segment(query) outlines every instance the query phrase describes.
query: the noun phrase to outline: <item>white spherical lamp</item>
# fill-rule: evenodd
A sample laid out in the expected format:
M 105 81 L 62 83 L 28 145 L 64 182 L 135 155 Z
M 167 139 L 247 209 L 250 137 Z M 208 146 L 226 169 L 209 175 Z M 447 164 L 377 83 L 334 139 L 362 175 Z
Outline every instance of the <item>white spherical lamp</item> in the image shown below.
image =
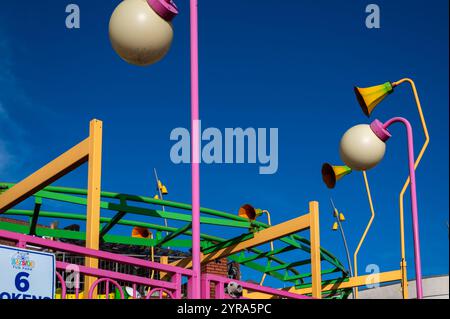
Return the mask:
M 175 17 L 178 12 L 176 7 L 172 1 L 168 0 L 124 0 L 115 9 L 110 19 L 109 26 L 109 35 L 112 46 L 116 53 L 123 59 L 129 63 L 136 65 L 143 66 L 149 65 L 157 62 L 163 58 L 169 50 L 173 39 L 173 27 L 170 21 Z
M 358 125 L 351 128 L 345 133 L 340 142 L 340 156 L 344 163 L 351 168 L 358 171 L 368 170 L 376 166 L 383 158 L 385 154 L 386 148 L 385 142 L 384 142 L 375 134 L 370 125 L 363 125 Z

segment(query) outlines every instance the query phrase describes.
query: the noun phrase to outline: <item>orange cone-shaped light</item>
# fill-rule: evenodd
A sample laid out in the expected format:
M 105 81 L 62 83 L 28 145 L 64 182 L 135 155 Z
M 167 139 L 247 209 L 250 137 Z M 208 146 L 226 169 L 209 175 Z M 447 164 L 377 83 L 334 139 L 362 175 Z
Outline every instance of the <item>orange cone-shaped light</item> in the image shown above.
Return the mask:
M 132 237 L 135 238 L 147 238 L 145 239 L 151 238 L 151 231 L 146 228 L 137 226 L 133 228 L 132 233 Z
M 263 214 L 261 209 L 255 209 L 252 205 L 248 204 L 244 204 L 246 205 L 241 206 L 238 212 L 238 215 L 241 217 L 246 218 L 252 221 L 256 220 L 256 218 Z
M 381 101 L 385 99 L 385 97 L 392 93 L 394 89 L 392 83 L 388 82 L 383 84 L 366 88 L 362 88 L 356 87 L 354 89 L 357 99 L 364 113 L 368 116 L 370 116 L 372 112 L 375 108 Z

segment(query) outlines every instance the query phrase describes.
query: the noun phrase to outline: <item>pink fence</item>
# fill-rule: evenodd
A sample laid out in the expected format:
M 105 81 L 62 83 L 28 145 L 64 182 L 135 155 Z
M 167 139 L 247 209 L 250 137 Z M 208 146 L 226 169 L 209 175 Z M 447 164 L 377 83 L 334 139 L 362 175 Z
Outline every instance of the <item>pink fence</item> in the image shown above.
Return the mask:
M 106 284 L 106 293 L 105 297 L 109 298 L 109 290 L 110 284 L 116 287 L 121 298 L 124 299 L 124 293 L 122 287 L 117 283 L 120 281 L 129 283 L 133 289 L 134 298 L 136 298 L 136 285 L 148 286 L 148 292 L 146 299 L 154 298 L 155 294 L 159 294 L 159 298 L 165 296 L 169 298 L 180 299 L 182 298 L 181 290 L 183 277 L 187 279 L 188 292 L 187 297 L 190 298 L 190 281 L 192 277 L 192 271 L 188 269 L 173 266 L 121 255 L 86 248 L 78 246 L 27 235 L 1 230 L 0 231 L 0 238 L 6 239 L 15 242 L 18 247 L 24 248 L 28 245 L 49 249 L 60 252 L 66 252 L 88 257 L 92 257 L 102 260 L 107 260 L 140 267 L 165 273 L 170 277 L 170 281 L 159 280 L 107 270 L 87 267 L 83 265 L 75 265 L 59 261 L 55 262 L 57 270 L 73 269 L 74 265 L 78 272 L 76 279 L 79 282 L 79 274 L 82 274 L 98 278 L 88 290 L 88 298 L 92 298 L 96 287 L 103 282 Z M 66 284 L 61 274 L 57 271 L 56 276 L 61 283 L 61 298 L 66 299 Z M 75 283 L 75 295 L 77 299 L 79 295 L 78 285 Z
M 107 260 L 140 267 L 168 274 L 170 281 L 159 280 L 108 270 L 87 267 L 83 265 L 76 265 L 60 261 L 55 262 L 57 270 L 62 271 L 76 267 L 77 272 L 75 280 L 75 299 L 79 297 L 78 283 L 80 274 L 98 278 L 89 289 L 84 288 L 88 298 L 92 299 L 95 289 L 100 283 L 104 283 L 106 292 L 105 297 L 109 299 L 110 285 L 116 288 L 122 300 L 124 296 L 124 292 L 118 281 L 130 283 L 133 291 L 133 298 L 136 298 L 136 285 L 148 286 L 148 292 L 145 297 L 146 299 L 167 297 L 165 298 L 179 299 L 183 298 L 181 290 L 183 278 L 187 279 L 187 298 L 192 297 L 191 289 L 192 270 L 140 259 L 86 248 L 79 246 L 22 234 L 0 230 L 0 238 L 15 242 L 18 247 L 24 248 L 28 245 L 49 249 L 60 252 L 67 252 L 86 257 L 92 257 L 102 260 Z M 203 274 L 202 279 L 202 299 L 211 299 L 210 289 L 211 283 L 215 283 L 215 299 L 228 299 L 232 298 L 224 291 L 228 284 L 232 282 L 247 290 L 271 295 L 275 298 L 306 299 L 310 299 L 310 297 L 246 282 L 231 279 L 211 274 Z M 66 283 L 61 273 L 56 272 L 56 276 L 61 285 L 61 298 L 66 299 Z

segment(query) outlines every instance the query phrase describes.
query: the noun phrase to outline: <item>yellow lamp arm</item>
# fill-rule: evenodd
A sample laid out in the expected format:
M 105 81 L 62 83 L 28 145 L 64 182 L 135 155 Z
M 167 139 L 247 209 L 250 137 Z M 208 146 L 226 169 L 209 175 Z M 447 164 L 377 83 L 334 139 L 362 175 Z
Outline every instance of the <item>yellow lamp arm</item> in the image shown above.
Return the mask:
M 360 249 L 363 243 L 370 228 L 375 217 L 375 213 L 372 199 L 369 185 L 367 176 L 366 171 L 363 171 L 364 181 L 370 207 L 371 213 L 371 217 L 362 236 L 354 254 L 354 275 L 356 278 L 358 274 L 357 261 L 357 257 Z M 356 299 L 358 296 L 358 289 L 356 286 L 354 290 L 355 296 Z
M 410 179 L 409 175 L 402 189 L 399 196 L 400 223 L 401 257 L 402 258 L 401 265 L 404 277 L 402 281 L 404 286 L 402 290 L 403 292 L 403 296 L 406 300 L 408 298 L 408 294 L 406 274 L 406 262 L 404 230 L 404 195 L 410 183 Z M 409 83 L 413 91 L 414 96 L 423 129 L 425 137 L 425 141 L 417 158 L 414 167 L 416 170 L 428 146 L 430 139 L 425 119 L 423 113 L 419 97 L 414 81 L 408 78 L 405 78 L 393 83 L 394 87 L 399 85 L 403 83 Z
M 272 226 L 270 212 L 266 210 L 264 210 L 261 212 L 267 214 L 268 224 L 270 226 Z M 266 277 L 266 273 L 264 273 L 260 282 L 260 285 L 263 285 L 264 282 Z M 270 242 L 271 250 L 272 252 L 274 249 L 273 241 Z M 269 267 L 271 263 L 269 259 L 268 264 Z

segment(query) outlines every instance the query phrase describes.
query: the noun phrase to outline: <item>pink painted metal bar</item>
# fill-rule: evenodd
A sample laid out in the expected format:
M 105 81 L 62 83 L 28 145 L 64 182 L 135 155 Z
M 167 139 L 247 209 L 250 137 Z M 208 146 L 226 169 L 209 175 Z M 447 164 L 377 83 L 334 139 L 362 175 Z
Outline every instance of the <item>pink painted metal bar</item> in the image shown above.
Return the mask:
M 97 279 L 90 287 L 88 295 L 89 299 L 92 299 L 92 296 L 95 288 L 102 282 L 106 282 L 106 293 L 105 298 L 108 299 L 109 299 L 109 283 L 111 283 L 117 287 L 119 291 L 120 297 L 120 299 L 124 299 L 124 295 L 123 290 L 119 283 L 116 281 L 112 279 L 108 278 L 100 278 L 102 279 Z
M 201 299 L 201 261 L 200 238 L 200 157 L 200 151 L 199 142 L 200 138 L 199 125 L 199 70 L 198 47 L 198 0 L 190 0 L 190 29 L 191 63 L 191 151 L 191 162 L 192 194 L 192 268 L 193 272 L 192 285 L 192 299 Z
M 414 249 L 416 280 L 416 291 L 418 300 L 423 298 L 422 275 L 420 249 L 419 227 L 418 214 L 417 198 L 416 183 L 416 179 L 414 165 L 415 161 L 414 152 L 414 147 L 413 130 L 411 124 L 407 119 L 400 117 L 395 117 L 382 124 L 379 120 L 375 120 L 371 125 L 372 129 L 376 135 L 380 137 L 381 140 L 387 141 L 391 135 L 387 130 L 388 127 L 395 123 L 402 123 L 406 127 L 408 148 L 408 161 L 410 180 L 410 193 L 412 218 Z
M 170 273 L 178 273 L 187 276 L 192 276 L 192 270 L 154 262 L 116 254 L 90 249 L 83 247 L 60 242 L 47 240 L 42 238 L 21 234 L 3 230 L 0 230 L 0 238 L 5 238 L 13 240 L 23 244 L 28 243 L 61 251 L 70 252 L 86 256 L 93 257 L 100 259 L 115 261 L 131 265 L 145 267 Z
M 182 280 L 182 276 L 179 274 L 175 274 L 171 279 L 177 289 L 173 291 L 172 298 L 175 299 L 181 299 L 182 297 L 181 292 Z
M 225 288 L 224 281 L 220 281 L 222 282 L 216 282 L 215 287 L 215 298 L 218 299 L 225 299 L 226 297 L 225 292 Z
M 58 272 L 56 272 L 56 277 L 57 277 L 61 284 L 61 299 L 65 299 L 66 297 L 66 284 L 64 279 L 60 273 Z
M 204 299 L 210 299 L 211 295 L 210 294 L 210 282 L 206 276 L 207 275 L 202 275 L 201 278 L 201 298 Z
M 225 284 L 232 282 L 236 283 L 240 285 L 245 289 L 257 292 L 265 293 L 276 296 L 294 299 L 315 299 L 311 297 L 293 293 L 286 291 L 262 286 L 255 284 L 237 280 L 227 278 L 216 275 L 207 274 L 202 276 L 203 290 L 207 287 L 208 292 L 204 291 L 204 296 L 209 295 L 209 286 L 211 282 L 215 282 L 217 288 L 217 284 L 220 284 L 219 292 L 216 287 L 216 294 L 219 293 L 215 296 L 224 296 L 224 292 L 223 294 Z M 221 293 L 220 288 L 222 291 Z
M 171 291 L 165 290 L 167 289 L 158 288 L 154 288 L 147 294 L 146 299 L 151 299 L 152 295 L 156 292 L 159 292 L 159 298 L 157 299 L 163 299 L 163 294 L 165 293 L 171 298 L 169 299 L 174 299 L 174 296 Z

